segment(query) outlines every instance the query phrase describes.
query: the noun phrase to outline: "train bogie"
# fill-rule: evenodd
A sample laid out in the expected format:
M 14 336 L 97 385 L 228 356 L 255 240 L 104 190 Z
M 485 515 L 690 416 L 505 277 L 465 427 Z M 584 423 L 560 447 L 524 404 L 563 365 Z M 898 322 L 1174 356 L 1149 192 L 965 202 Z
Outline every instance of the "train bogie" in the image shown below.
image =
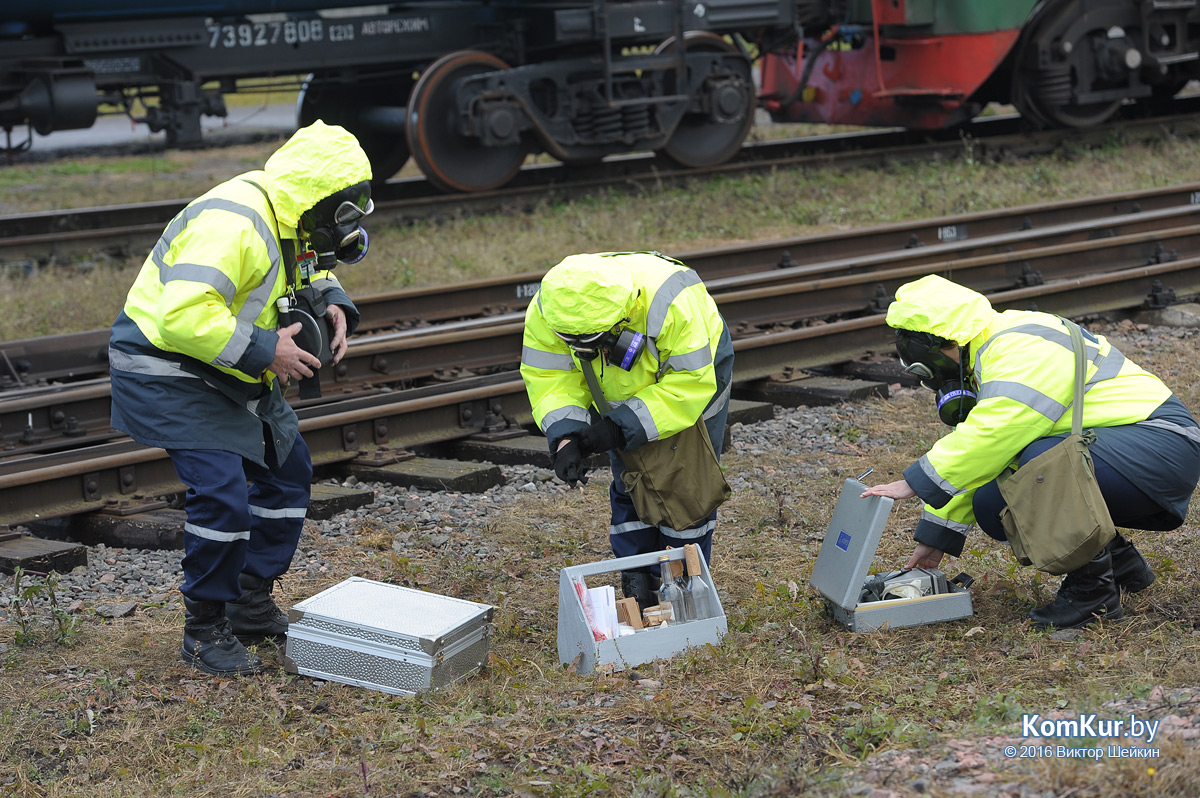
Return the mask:
M 850 0 L 844 3 L 812 2 L 800 15 L 808 20 L 802 44 L 794 51 L 775 51 L 763 63 L 763 102 L 776 120 L 935 129 L 954 125 L 978 113 L 988 102 L 1013 103 L 1034 125 L 1087 127 L 1108 120 L 1125 101 L 1172 97 L 1188 80 L 1200 77 L 1200 15 L 1195 0 L 1165 3 L 1152 0 L 1021 0 L 999 3 L 983 0 Z

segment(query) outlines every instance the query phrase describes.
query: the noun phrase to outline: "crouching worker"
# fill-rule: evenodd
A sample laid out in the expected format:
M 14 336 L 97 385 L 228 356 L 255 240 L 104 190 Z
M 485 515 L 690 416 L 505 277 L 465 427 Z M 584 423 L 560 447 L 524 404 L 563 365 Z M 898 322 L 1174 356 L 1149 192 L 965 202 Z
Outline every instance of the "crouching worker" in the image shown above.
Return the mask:
M 1062 319 L 1049 313 L 1022 311 L 996 312 L 985 296 L 933 274 L 900 287 L 887 313 L 887 323 L 896 330 L 897 347 L 904 367 L 937 393 L 940 416 L 955 428 L 905 471 L 903 480 L 870 488 L 863 493 L 901 499 L 918 496 L 927 503 L 914 535 L 918 544 L 907 567 L 937 567 L 945 552 L 958 557 L 972 522 L 993 538 L 1007 540 L 1000 513 L 1007 505 L 996 480 L 1014 461 L 1018 468 L 1062 441 L 1071 430 L 1075 387 L 1075 359 L 1070 331 Z M 1096 433 L 1090 448 L 1096 479 L 1115 526 L 1148 530 L 1170 530 L 1181 526 L 1200 475 L 1200 431 L 1193 416 L 1161 380 L 1130 361 L 1105 338 L 1083 330 L 1086 363 L 1082 425 Z M 1053 602 L 1029 612 L 1029 620 L 1038 627 L 1077 627 L 1101 617 L 1120 618 L 1120 591 L 1141 592 L 1156 576 L 1134 545 L 1119 534 L 1094 559 L 1066 575 Z
M 571 485 L 586 479 L 586 458 L 595 453 L 608 452 L 612 471 L 610 543 L 617 558 L 695 543 L 709 560 L 717 510 L 687 529 L 648 523 L 640 517 L 621 477 L 626 468 L 620 454 L 691 429 L 702 418 L 716 455 L 720 456 L 728 411 L 733 354 L 730 332 L 697 274 L 679 262 L 656 253 L 573 254 L 548 271 L 526 314 L 521 369 L 536 422 L 547 436 L 556 476 Z M 654 594 L 659 582 L 655 567 L 622 572 L 622 592 L 644 608 L 658 603 Z M 589 375 L 612 412 L 596 408 Z
M 355 138 L 343 129 L 318 122 L 297 132 L 268 159 L 263 169 L 232 178 L 192 202 L 172 220 L 146 260 L 112 329 L 110 348 L 112 424 L 141 443 L 166 449 L 187 492 L 182 585 L 186 616 L 181 656 L 186 662 L 217 676 L 261 672 L 264 663 L 245 648 L 241 638 L 282 638 L 288 621 L 271 597 L 274 581 L 288 570 L 299 540 L 310 496 L 311 459 L 281 385 L 292 379 L 314 380 L 317 368 L 341 360 L 359 313 L 329 270 L 339 262 L 355 262 L 366 252 L 367 238 L 359 222 L 371 210 L 369 162 Z M 304 322 L 279 324 L 283 312 Z

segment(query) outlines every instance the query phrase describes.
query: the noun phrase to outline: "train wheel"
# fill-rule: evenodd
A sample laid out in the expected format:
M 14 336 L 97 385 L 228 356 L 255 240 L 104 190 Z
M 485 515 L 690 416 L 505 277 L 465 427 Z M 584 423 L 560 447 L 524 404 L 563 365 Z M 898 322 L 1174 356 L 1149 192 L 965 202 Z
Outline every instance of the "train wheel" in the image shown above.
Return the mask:
M 1015 63 L 1017 67 L 1013 82 L 1013 102 L 1023 116 L 1043 127 L 1063 127 L 1084 128 L 1102 124 L 1112 117 L 1122 105 L 1123 100 L 1078 105 L 1071 102 L 1076 75 L 1089 73 L 1077 61 L 1093 58 L 1093 49 L 1089 44 L 1089 37 L 1102 32 L 1094 30 L 1082 31 L 1078 41 L 1064 43 L 1056 41 L 1056 48 L 1061 52 L 1066 48 L 1066 56 L 1048 65 L 1038 64 L 1038 44 L 1042 38 L 1053 36 L 1064 16 L 1078 17 L 1083 13 L 1075 3 L 1053 4 L 1048 3 L 1035 10 L 1035 17 L 1028 23 L 1019 43 Z
M 755 103 L 750 62 L 746 61 L 737 75 L 724 78 L 712 91 L 713 110 L 700 113 L 689 113 L 684 115 L 661 152 L 681 165 L 692 168 L 705 168 L 725 162 L 739 150 L 753 123 Z M 720 37 L 708 32 L 688 32 L 684 37 L 686 52 L 740 53 L 735 46 Z M 676 45 L 676 39 L 672 36 L 656 48 L 656 53 L 672 52 Z
M 402 107 L 406 103 L 414 81 L 410 78 L 404 78 L 386 86 L 376 84 L 369 88 L 351 87 L 329 83 L 319 83 L 310 78 L 304 84 L 299 93 L 297 107 L 298 126 L 307 126 L 317 119 L 344 127 L 356 137 L 370 161 L 374 180 L 381 182 L 392 176 L 401 169 L 409 158 L 409 148 L 403 133 L 384 130 L 364 124 L 361 114 L 362 109 L 386 103 L 389 98 Z
M 477 192 L 498 188 L 514 178 L 524 162 L 529 149 L 524 142 L 498 147 L 483 146 L 479 139 L 461 134 L 454 104 L 454 88 L 458 79 L 482 73 L 509 69 L 508 65 L 491 54 L 475 51 L 461 51 L 446 55 L 431 64 L 417 81 L 409 101 L 406 137 L 414 159 L 430 182 L 445 191 Z

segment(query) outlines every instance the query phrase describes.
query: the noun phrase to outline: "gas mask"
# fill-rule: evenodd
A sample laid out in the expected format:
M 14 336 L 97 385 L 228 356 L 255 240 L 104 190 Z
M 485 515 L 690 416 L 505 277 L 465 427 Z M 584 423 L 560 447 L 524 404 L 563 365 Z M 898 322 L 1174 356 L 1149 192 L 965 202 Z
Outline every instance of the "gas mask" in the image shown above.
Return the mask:
M 367 180 L 324 198 L 301 216 L 299 227 L 303 237 L 316 256 L 316 268 L 320 270 L 331 270 L 339 263 L 352 264 L 362 259 L 367 252 L 369 241 L 366 231 L 358 222 L 373 211 L 373 202 L 370 197 L 370 185 Z
M 978 394 L 973 378 L 966 375 L 963 363 L 968 355 L 961 346 L 958 362 L 941 351 L 955 342 L 927 333 L 896 329 L 896 344 L 903 371 L 918 377 L 924 386 L 934 391 L 939 418 L 946 424 L 952 427 L 963 421 L 978 402 Z
M 593 361 L 599 354 L 604 353 L 607 363 L 627 371 L 631 369 L 645 347 L 645 335 L 620 326 L 630 319 L 625 319 L 606 331 L 588 334 L 574 334 L 554 333 L 560 338 L 565 341 L 570 349 L 583 361 Z

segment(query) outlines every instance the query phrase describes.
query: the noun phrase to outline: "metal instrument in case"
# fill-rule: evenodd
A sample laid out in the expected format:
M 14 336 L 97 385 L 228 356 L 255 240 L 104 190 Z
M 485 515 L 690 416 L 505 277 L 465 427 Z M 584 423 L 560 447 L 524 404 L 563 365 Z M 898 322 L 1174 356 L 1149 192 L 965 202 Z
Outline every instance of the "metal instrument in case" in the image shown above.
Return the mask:
M 353 577 L 294 605 L 288 613 L 289 621 L 284 666 L 287 671 L 326 680 L 370 688 L 394 694 L 413 694 L 450 685 L 476 672 L 486 662 L 490 639 L 490 623 L 494 607 L 395 585 Z
M 846 479 L 810 579 L 810 584 L 822 593 L 832 616 L 843 625 L 856 632 L 921 625 L 969 617 L 974 613 L 969 588 L 971 579 L 963 573 L 951 580 L 937 569 L 915 569 L 891 572 L 868 578 L 868 573 L 893 503 L 892 499 L 880 496 L 860 497 L 867 486 L 858 480 Z

